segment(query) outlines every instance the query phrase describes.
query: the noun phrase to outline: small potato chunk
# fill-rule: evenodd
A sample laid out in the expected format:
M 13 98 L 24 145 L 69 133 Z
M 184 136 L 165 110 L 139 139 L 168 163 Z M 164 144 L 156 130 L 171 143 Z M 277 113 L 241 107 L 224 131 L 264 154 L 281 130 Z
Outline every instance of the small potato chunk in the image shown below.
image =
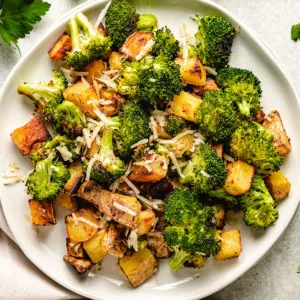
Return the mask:
M 68 238 L 66 238 L 66 244 L 68 256 L 69 255 L 73 257 L 79 258 L 83 258 L 84 257 L 83 244 L 81 243 L 74 243 Z
M 247 163 L 242 161 L 234 161 L 236 162 L 229 163 L 227 166 L 227 176 L 226 181 L 224 187 L 227 193 L 232 194 L 230 195 L 238 196 L 247 193 L 251 187 L 253 177 L 255 172 L 255 168 Z
M 106 69 L 105 63 L 101 60 L 96 60 L 92 62 L 85 67 L 85 71 L 90 73 L 89 74 L 87 77 L 87 81 L 91 84 L 89 85 L 93 85 L 93 81 L 95 78 L 99 78 L 103 73 Z
M 95 138 L 91 144 L 91 147 L 87 149 L 86 156 L 89 159 L 91 159 L 95 154 L 99 152 L 100 148 L 100 145 L 98 145 L 96 140 Z
M 273 199 L 277 202 L 286 198 L 289 194 L 291 186 L 291 184 L 281 171 L 277 171 L 279 172 L 271 172 L 265 179 L 265 183 Z
M 100 232 L 89 240 L 83 242 L 83 247 L 89 257 L 93 263 L 96 263 L 100 261 L 104 258 L 107 253 L 104 247 L 103 243 L 104 235 L 105 235 L 104 231 L 102 232 Z
M 141 55 L 142 56 L 141 58 L 147 54 L 152 50 L 152 47 L 145 47 L 148 42 L 153 38 L 153 33 L 151 32 L 135 32 L 127 38 L 123 46 L 121 47 L 120 52 L 121 52 L 128 56 L 128 58 L 132 60 L 135 59 L 139 59 Z
M 93 266 L 93 263 L 89 260 L 78 258 L 73 257 L 69 255 L 64 255 L 64 260 L 72 265 L 79 274 L 83 274 L 84 273 L 88 270 Z
M 118 112 L 120 105 L 121 104 L 125 102 L 125 99 L 119 94 L 111 90 L 103 89 L 101 89 L 100 92 L 100 98 L 103 100 L 107 100 L 111 101 L 111 104 L 107 105 L 107 104 L 102 106 L 101 104 L 101 110 L 106 116 L 110 116 L 109 117 L 114 115 Z
M 155 214 L 152 209 L 148 209 L 143 211 L 142 210 L 139 214 L 138 219 L 138 228 L 137 226 L 138 233 L 136 233 L 140 236 L 150 232 L 155 219 Z
M 230 231 L 223 232 L 220 234 L 221 240 L 221 249 L 218 253 L 214 255 L 215 260 L 219 261 L 220 260 L 224 260 L 236 257 L 238 257 L 242 251 L 242 247 L 240 231 L 238 230 L 232 230 Z
M 188 58 L 186 61 L 182 58 L 176 58 L 175 62 L 181 66 L 181 75 L 184 82 L 184 83 L 193 85 L 198 86 L 204 86 L 206 83 L 206 71 L 199 59 L 195 56 L 195 57 Z
M 105 214 L 110 218 L 117 222 L 130 228 L 136 228 L 137 226 L 138 215 L 141 210 L 141 205 L 135 196 L 133 197 L 115 193 L 103 189 L 94 181 L 90 180 L 83 183 L 78 191 L 78 197 L 84 200 L 89 202 L 97 207 L 101 212 Z
M 31 119 L 28 123 L 23 126 L 16 129 L 11 133 L 11 137 L 16 146 L 18 147 L 22 154 L 23 155 L 29 155 L 35 143 L 38 143 L 45 142 L 49 136 L 49 135 L 48 131 L 40 117 L 36 116 Z
M 215 90 L 219 90 L 219 88 L 217 84 L 214 79 L 210 78 L 206 78 L 206 81 L 204 86 L 194 86 L 193 88 L 193 92 L 197 95 L 201 97 L 204 97 L 206 92 L 215 91 Z
M 193 122 L 196 122 L 198 109 L 202 101 L 203 100 L 199 97 L 183 91 L 178 95 L 175 95 L 172 102 L 170 108 L 167 109 L 167 112 L 183 118 L 186 120 Z
M 163 233 L 159 231 L 155 232 L 150 232 L 147 236 L 148 245 L 151 251 L 154 255 L 155 257 L 160 258 L 165 258 L 169 257 L 170 253 L 169 249 L 163 238 Z
M 255 119 L 254 120 L 259 123 L 262 123 L 265 119 L 265 114 L 263 110 L 264 109 L 260 109 L 256 116 L 255 115 Z
M 216 151 L 217 154 L 220 159 L 223 159 L 223 144 L 220 144 L 216 145 L 212 145 L 211 148 Z
M 32 199 L 28 201 L 29 203 L 31 216 L 32 222 L 35 225 L 41 225 L 43 226 L 52 225 L 56 224 L 56 220 L 54 214 L 53 203 L 51 202 L 42 202 Z
M 64 60 L 66 55 L 66 52 L 72 50 L 72 42 L 71 37 L 67 34 L 63 34 L 56 42 L 53 47 L 49 50 L 48 54 L 51 59 L 54 60 Z
M 119 264 L 123 272 L 133 287 L 137 287 L 148 279 L 153 275 L 158 266 L 158 264 L 155 258 L 152 254 L 151 251 L 145 248 L 134 253 L 132 256 L 125 256 L 119 260 Z
M 217 210 L 217 211 L 214 217 L 216 221 L 216 225 L 218 229 L 222 229 L 225 225 L 225 210 L 223 206 L 219 204 L 216 204 L 215 206 Z
M 110 69 L 115 70 L 121 70 L 122 66 L 122 63 L 125 58 L 125 55 L 119 52 L 112 52 L 109 57 L 109 59 L 108 61 Z
M 276 149 L 278 153 L 280 156 L 284 156 L 291 151 L 291 147 L 290 140 L 286 134 L 286 132 L 281 119 L 279 112 L 275 110 L 272 111 L 272 112 L 268 114 L 264 121 L 262 125 L 270 132 L 273 134 L 273 145 Z
M 133 166 L 132 170 L 129 176 L 129 179 L 135 182 L 155 182 L 159 181 L 167 176 L 168 167 L 169 161 L 167 157 L 153 153 L 146 155 L 143 160 L 134 163 Z M 141 164 L 147 164 L 146 166 Z
M 98 230 L 98 224 L 99 222 L 98 217 L 94 210 L 87 208 L 83 208 L 76 212 L 71 215 L 65 217 L 66 228 L 68 236 L 72 242 L 76 243 L 85 241 L 90 239 L 97 234 Z

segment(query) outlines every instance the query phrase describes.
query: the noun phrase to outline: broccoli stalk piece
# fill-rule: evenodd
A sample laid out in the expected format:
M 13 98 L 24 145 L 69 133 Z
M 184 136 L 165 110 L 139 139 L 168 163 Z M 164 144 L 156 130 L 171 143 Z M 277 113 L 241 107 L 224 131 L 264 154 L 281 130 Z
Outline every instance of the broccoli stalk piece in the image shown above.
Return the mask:
M 169 262 L 169 265 L 174 272 L 177 272 L 184 264 L 190 260 L 191 254 L 188 252 L 187 251 L 178 249 L 178 247 L 174 247 L 172 250 L 174 251 L 174 253 L 171 258 Z
M 231 53 L 231 49 L 236 32 L 231 23 L 227 20 L 221 17 L 213 16 L 198 16 L 194 18 L 198 25 L 198 31 L 195 36 L 197 45 L 198 54 L 203 64 L 220 70 L 228 65 L 229 59 Z
M 210 146 L 206 144 L 200 144 L 196 149 L 193 156 L 191 160 L 187 166 L 183 171 L 183 176 L 185 177 L 180 178 L 180 183 L 184 185 L 190 185 L 194 189 L 200 193 L 208 193 L 208 192 L 224 185 L 226 180 L 227 174 L 226 168 L 222 160 L 219 158 L 214 150 L 212 150 Z
M 166 125 L 165 129 L 167 133 L 173 137 L 175 136 L 186 128 L 188 125 L 187 121 L 180 117 L 178 117 L 173 115 L 166 117 Z
M 103 36 L 103 34 L 90 23 L 86 16 L 80 13 L 69 21 L 69 27 L 71 35 L 72 41 L 72 50 L 69 52 L 67 52 L 65 62 L 70 66 L 77 68 L 81 68 L 88 64 L 95 59 L 98 59 L 104 56 L 110 49 L 112 44 L 110 38 Z
M 136 9 L 129 1 L 125 0 L 113 0 L 111 4 L 106 13 L 105 20 L 106 27 L 108 34 L 111 38 L 113 43 L 113 47 L 117 50 L 121 48 L 127 37 L 137 30 L 137 24 L 140 16 L 136 13 Z
M 233 103 L 228 99 L 227 94 L 222 91 L 213 91 L 206 94 L 198 110 L 197 123 L 201 132 L 207 137 L 211 139 L 215 143 L 221 143 L 225 141 L 230 137 L 237 127 L 238 123 L 238 115 L 235 107 Z
M 86 125 L 86 120 L 85 116 L 81 111 L 76 105 L 69 101 L 64 101 L 55 109 L 54 116 L 54 126 L 57 131 L 67 135 L 68 137 L 73 138 L 77 137 L 77 136 L 81 135 L 83 129 Z
M 104 129 L 101 141 L 100 151 L 96 156 L 96 162 L 93 164 L 92 169 L 90 174 L 90 178 L 95 180 L 102 185 L 106 187 L 118 178 L 125 174 L 125 165 L 123 161 L 119 158 L 114 155 L 113 148 L 113 129 L 108 127 Z
M 244 212 L 244 220 L 247 225 L 259 230 L 263 230 L 275 223 L 278 218 L 279 214 L 275 207 L 275 203 L 266 186 L 262 177 L 257 175 L 253 179 L 252 185 L 250 191 L 241 197 L 241 201 L 242 209 Z
M 275 148 L 272 143 L 273 139 L 273 135 L 269 132 L 262 126 L 255 122 L 243 121 L 233 134 L 229 143 L 230 149 L 231 154 L 237 159 L 245 161 L 259 169 L 266 172 L 271 171 L 278 171 L 283 161 L 283 158 L 279 156 Z
M 208 195 L 213 198 L 221 200 L 223 202 L 224 202 L 226 209 L 230 210 L 239 211 L 240 209 L 240 198 L 235 196 L 233 196 L 227 193 L 224 188 L 222 188 L 212 191 L 209 192 Z
M 63 101 L 63 92 L 66 88 L 68 84 L 66 79 L 62 72 L 53 70 L 53 78 L 51 81 L 47 82 L 33 83 L 29 83 L 19 84 L 18 89 L 18 93 L 26 96 L 31 99 L 39 111 L 43 114 L 45 119 L 48 121 L 52 120 L 54 111 L 57 106 Z
M 60 162 L 53 162 L 51 158 L 46 159 L 38 162 L 33 172 L 29 176 L 26 182 L 27 189 L 29 194 L 33 196 L 35 200 L 40 201 L 49 201 L 55 198 L 70 177 L 70 173 L 67 167 Z
M 158 25 L 158 21 L 156 17 L 152 14 L 144 14 L 139 16 L 139 20 L 137 24 L 137 28 L 139 31 L 152 32 Z
M 173 60 L 177 57 L 179 50 L 180 50 L 179 43 L 176 39 L 168 27 L 164 27 L 159 29 L 155 31 L 154 39 L 155 43 L 152 49 L 151 53 L 153 56 L 157 56 L 161 55 Z
M 296 41 L 300 40 L 300 24 L 296 24 L 292 26 L 291 31 L 291 39 L 295 41 Z

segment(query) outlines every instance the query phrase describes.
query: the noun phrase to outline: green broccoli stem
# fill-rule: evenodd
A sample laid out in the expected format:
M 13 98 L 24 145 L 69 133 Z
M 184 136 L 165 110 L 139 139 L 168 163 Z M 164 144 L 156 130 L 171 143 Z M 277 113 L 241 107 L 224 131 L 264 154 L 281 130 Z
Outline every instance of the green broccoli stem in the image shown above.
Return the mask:
M 115 116 L 117 117 L 113 117 L 109 118 L 109 124 L 107 126 L 112 129 L 117 129 L 115 130 L 119 129 L 121 125 L 119 117 Z
M 89 21 L 87 17 L 81 13 L 79 13 L 76 17 L 76 19 L 78 23 L 85 31 L 90 37 L 95 36 L 97 33 L 97 31 L 92 25 Z
M 174 248 L 175 251 L 169 262 L 169 264 L 171 268 L 174 272 L 176 272 L 183 266 L 185 262 L 189 260 L 191 254 L 183 250 L 178 250 L 180 249 Z
M 101 145 L 99 153 L 99 159 L 104 167 L 105 167 L 111 164 L 115 157 L 113 151 L 113 143 L 112 134 L 113 130 L 110 128 L 105 128 L 103 132 L 102 138 L 101 141 Z
M 250 107 L 249 103 L 246 102 L 248 101 L 240 101 L 242 102 L 238 102 L 236 103 L 242 115 L 249 117 L 250 115 Z
M 79 32 L 79 28 L 77 23 L 74 17 L 69 23 L 69 28 L 71 36 L 72 42 L 72 51 L 74 52 L 76 51 L 80 51 L 80 45 Z
M 52 159 L 50 158 L 48 158 L 44 160 L 37 163 L 36 166 L 37 180 L 37 186 L 43 186 L 47 185 L 51 178 L 51 169 Z

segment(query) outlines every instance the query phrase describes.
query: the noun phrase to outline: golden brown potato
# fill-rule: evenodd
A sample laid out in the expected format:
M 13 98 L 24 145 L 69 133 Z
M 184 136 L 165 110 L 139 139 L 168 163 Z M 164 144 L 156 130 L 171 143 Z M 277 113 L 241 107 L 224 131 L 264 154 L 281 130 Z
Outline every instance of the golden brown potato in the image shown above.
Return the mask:
M 224 207 L 220 204 L 216 204 L 215 206 L 217 210 L 217 211 L 214 217 L 216 221 L 216 225 L 218 229 L 222 229 L 225 225 L 225 211 Z
M 281 171 L 277 171 L 279 172 L 270 172 L 270 173 L 265 179 L 265 183 L 273 199 L 277 202 L 286 198 L 289 194 L 291 186 L 291 184 Z
M 101 212 L 105 214 L 110 218 L 121 224 L 126 226 L 130 228 L 136 228 L 137 226 L 138 215 L 141 210 L 141 205 L 138 200 L 134 197 L 124 195 L 111 192 L 103 189 L 94 181 L 90 180 L 83 183 L 79 189 L 77 194 L 79 198 L 89 202 L 96 206 Z
M 223 159 L 223 144 L 220 144 L 216 145 L 212 145 L 211 148 L 216 151 L 217 154 L 220 159 Z
M 165 258 L 169 257 L 170 253 L 169 249 L 163 238 L 163 233 L 159 231 L 155 232 L 151 232 L 147 234 L 147 236 L 148 246 L 151 251 L 155 257 L 160 258 Z
M 55 200 L 61 205 L 67 209 L 72 212 L 74 212 L 78 210 L 78 206 L 76 198 L 76 192 L 84 178 L 84 173 L 81 162 L 80 161 L 76 161 L 71 164 L 69 168 L 70 174 L 70 178 L 65 185 L 63 189 L 57 196 Z
M 108 100 L 112 102 L 111 104 L 107 105 L 101 105 L 101 112 L 105 113 L 106 116 L 112 116 L 116 114 L 119 110 L 120 105 L 125 102 L 125 99 L 119 94 L 111 90 L 109 90 L 104 88 L 100 90 L 100 98 L 103 100 Z
M 99 152 L 100 148 L 100 145 L 98 145 L 96 140 L 95 138 L 91 144 L 91 147 L 87 149 L 86 156 L 89 159 L 91 159 L 95 154 Z
M 93 264 L 90 260 L 78 258 L 73 257 L 69 255 L 64 255 L 64 260 L 72 265 L 79 274 L 83 274 L 84 273 L 88 270 L 93 266 Z
M 150 250 L 146 248 L 134 253 L 132 256 L 125 256 L 119 260 L 119 264 L 123 272 L 133 287 L 137 287 L 138 286 L 154 275 L 155 272 L 158 267 L 158 264 L 155 258 L 152 254 Z
M 74 243 L 68 238 L 66 238 L 66 243 L 67 251 L 68 255 L 74 257 L 78 258 L 82 258 L 84 257 L 83 244 L 84 243 Z
M 71 37 L 67 34 L 63 34 L 55 43 L 53 47 L 49 50 L 48 54 L 51 59 L 54 60 L 64 60 L 66 55 L 66 52 L 72 50 L 72 42 Z
M 220 234 L 221 240 L 221 249 L 218 253 L 214 255 L 215 260 L 219 261 L 220 260 L 224 260 L 236 257 L 238 257 L 242 251 L 242 245 L 240 231 L 238 230 L 232 230 L 230 231 L 223 232 Z
M 122 67 L 122 63 L 125 58 L 125 55 L 119 52 L 111 52 L 110 56 L 108 61 L 110 69 L 115 70 L 120 70 Z
M 102 35 L 103 37 L 107 37 L 107 35 L 108 35 L 106 30 L 103 24 L 101 23 L 98 28 L 98 30 Z
M 138 227 L 137 225 L 138 233 L 136 233 L 140 236 L 141 236 L 150 232 L 155 219 L 155 214 L 152 209 L 149 209 L 142 211 L 139 213 L 138 220 Z
M 184 82 L 184 83 L 193 85 L 198 86 L 204 86 L 206 82 L 206 71 L 199 59 L 195 56 L 195 57 L 188 58 L 186 61 L 182 58 L 177 58 L 176 57 L 175 62 L 181 66 L 181 75 Z
M 72 242 L 76 243 L 85 241 L 90 239 L 97 234 L 98 230 L 99 220 L 97 215 L 93 209 L 87 208 L 83 208 L 76 212 L 71 215 L 65 217 L 66 228 L 68 236 Z
M 89 85 L 93 85 L 93 80 L 100 77 L 106 69 L 105 63 L 101 60 L 95 60 L 86 66 L 85 69 L 86 72 L 89 72 L 89 74 L 86 79 L 91 84 Z
M 272 111 L 272 112 L 268 114 L 264 121 L 262 125 L 270 132 L 273 134 L 273 145 L 276 149 L 278 153 L 280 156 L 284 156 L 291 151 L 291 146 L 289 137 L 287 135 L 280 116 L 279 112 L 275 110 Z
M 104 235 L 104 230 L 99 232 L 95 235 L 95 236 L 88 240 L 83 242 L 83 247 L 89 257 L 93 263 L 96 263 L 100 261 L 104 258 L 107 253 L 105 248 L 104 247 L 103 243 Z
M 172 102 L 171 102 L 170 106 L 167 110 L 168 113 L 184 118 L 184 119 L 192 122 L 196 122 L 198 109 L 202 101 L 203 100 L 199 97 L 183 91 L 178 95 L 175 95 Z
M 206 92 L 215 91 L 215 90 L 219 90 L 219 88 L 216 82 L 211 78 L 206 78 L 206 81 L 204 86 L 194 86 L 193 89 L 193 93 L 194 93 L 199 96 L 203 98 L 204 97 Z
M 265 119 L 265 114 L 263 110 L 264 109 L 260 109 L 256 116 L 255 116 L 254 120 L 259 123 L 262 123 Z
M 43 226 L 52 225 L 56 224 L 56 220 L 54 214 L 53 204 L 51 200 L 51 202 L 42 202 L 32 199 L 28 201 L 29 203 L 30 210 L 32 223 L 35 225 L 41 225 Z
M 229 163 L 227 166 L 227 176 L 226 181 L 224 187 L 227 193 L 232 194 L 230 195 L 238 196 L 247 193 L 251 187 L 253 177 L 255 173 L 255 168 L 247 163 L 242 161 L 234 161 L 236 162 Z
M 46 141 L 49 136 L 49 135 L 48 131 L 43 122 L 41 118 L 37 116 L 34 116 L 28 123 L 23 126 L 16 129 L 11 133 L 11 137 L 16 146 L 18 147 L 22 154 L 23 155 L 29 155 L 35 143 L 43 142 Z
M 133 167 L 131 172 L 128 177 L 131 181 L 138 182 L 155 182 L 159 181 L 167 176 L 167 175 L 169 160 L 167 157 L 154 153 L 150 153 L 152 154 L 147 154 L 143 159 L 138 162 L 133 163 Z M 135 164 L 145 163 L 143 162 L 147 163 L 147 166 L 143 165 L 137 165 Z
M 132 60 L 136 58 L 143 53 L 144 54 L 143 56 L 147 54 L 151 51 L 152 47 L 148 48 L 150 49 L 145 49 L 144 47 L 153 37 L 153 33 L 151 32 L 135 32 L 127 38 L 123 46 L 121 47 L 120 52 L 121 52 L 128 56 L 128 58 Z

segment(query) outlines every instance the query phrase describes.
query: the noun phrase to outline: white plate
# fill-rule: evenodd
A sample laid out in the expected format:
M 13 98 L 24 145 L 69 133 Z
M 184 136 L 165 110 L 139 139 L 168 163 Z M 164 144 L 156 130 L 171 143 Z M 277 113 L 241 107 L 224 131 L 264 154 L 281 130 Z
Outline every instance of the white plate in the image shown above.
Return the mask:
M 284 164 L 283 171 L 292 183 L 292 189 L 289 197 L 279 207 L 280 217 L 276 224 L 265 232 L 256 232 L 247 227 L 241 222 L 231 227 L 240 229 L 242 234 L 243 250 L 240 258 L 222 262 L 214 262 L 211 258 L 203 270 L 184 269 L 175 274 L 170 271 L 166 261 L 162 262 L 158 274 L 139 288 L 133 290 L 121 276 L 114 259 L 105 259 L 102 271 L 94 278 L 78 276 L 73 269 L 62 260 L 65 251 L 65 229 L 63 218 L 68 213 L 60 207 L 56 207 L 58 225 L 40 229 L 39 237 L 32 231 L 30 221 L 25 217 L 29 212 L 26 193 L 22 184 L 5 187 L 0 185 L 1 200 L 7 221 L 17 242 L 27 257 L 47 275 L 65 287 L 77 293 L 93 299 L 171 299 L 175 300 L 190 299 L 197 299 L 210 295 L 231 283 L 257 263 L 267 252 L 288 226 L 295 212 L 299 202 L 299 176 L 300 164 L 299 107 L 295 91 L 281 66 L 270 52 L 254 33 L 223 8 L 209 1 L 182 0 L 148 1 L 136 1 L 138 11 L 153 13 L 158 17 L 160 26 L 167 25 L 178 35 L 178 26 L 186 21 L 195 31 L 195 26 L 188 17 L 195 14 L 215 14 L 228 16 L 236 25 L 241 25 L 241 31 L 234 43 L 231 65 L 251 69 L 262 80 L 263 97 L 262 101 L 266 112 L 276 108 L 280 111 L 288 134 L 291 138 L 293 150 Z M 18 162 L 24 174 L 32 167 L 28 159 L 22 157 L 8 136 L 14 129 L 26 123 L 30 118 L 33 111 L 29 101 L 16 93 L 18 82 L 38 80 L 48 80 L 52 75 L 50 70 L 54 67 L 47 54 L 50 47 L 65 29 L 70 16 L 80 11 L 85 11 L 94 19 L 106 2 L 102 0 L 85 3 L 73 10 L 47 33 L 43 39 L 18 63 L 4 85 L 0 98 L 0 126 L 1 130 L 0 145 L 0 174 L 4 173 L 9 162 Z

